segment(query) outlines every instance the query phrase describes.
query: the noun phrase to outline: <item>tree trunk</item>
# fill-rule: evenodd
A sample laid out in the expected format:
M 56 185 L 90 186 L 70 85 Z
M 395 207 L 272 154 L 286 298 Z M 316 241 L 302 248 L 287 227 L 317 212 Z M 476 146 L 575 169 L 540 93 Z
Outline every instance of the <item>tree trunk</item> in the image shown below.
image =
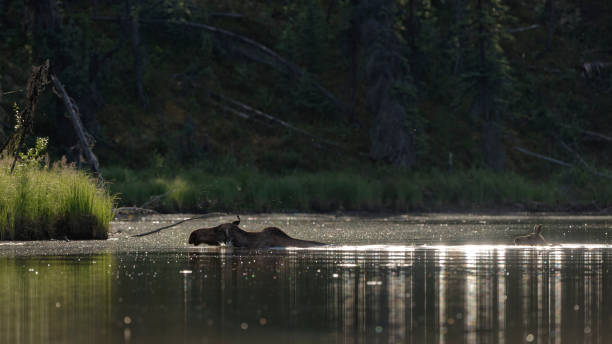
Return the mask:
M 50 32 L 54 31 L 60 27 L 61 20 L 59 12 L 59 8 L 56 0 L 26 0 L 25 3 L 24 27 L 26 32 L 30 38 L 34 37 L 38 32 Z
M 399 40 L 393 30 L 393 0 L 370 0 L 363 2 L 362 8 L 363 18 L 361 29 L 365 67 L 366 95 L 366 103 L 368 111 L 373 114 L 373 121 L 371 131 L 371 144 L 370 155 L 374 160 L 385 161 L 401 166 L 409 167 L 415 164 L 416 157 L 416 141 L 413 132 L 409 127 L 410 117 L 413 113 L 414 103 L 407 103 L 405 98 L 397 88 L 398 84 L 411 80 L 409 71 L 403 57 Z
M 495 103 L 494 98 L 496 95 L 491 93 L 492 83 L 492 78 L 488 75 L 490 67 L 486 55 L 493 47 L 487 46 L 488 42 L 485 36 L 488 33 L 485 27 L 484 21 L 486 16 L 485 9 L 482 4 L 483 0 L 477 0 L 478 33 L 479 67 L 478 87 L 479 91 L 476 101 L 477 117 L 481 125 L 481 138 L 482 152 L 485 164 L 490 168 L 496 171 L 502 171 L 504 167 L 505 153 L 505 149 L 502 140 L 502 120 L 500 112 Z
M 126 0 L 126 7 L 131 44 L 134 57 L 134 69 L 136 81 L 136 87 L 139 99 L 143 107 L 148 107 L 148 102 L 143 85 L 143 53 L 140 40 L 139 21 L 137 9 L 132 5 L 130 0 Z
M 555 7 L 554 0 L 546 0 L 545 7 L 546 22 L 547 26 L 547 31 L 546 50 L 551 50 L 552 46 L 552 41 L 554 32 L 556 25 L 556 12 Z
M 359 52 L 361 35 L 360 30 L 360 22 L 357 7 L 357 0 L 352 1 L 353 10 L 348 31 L 347 34 L 349 62 L 349 70 L 346 87 L 347 93 L 347 98 L 349 101 L 347 115 L 348 116 L 347 121 L 357 125 L 355 113 L 357 105 L 357 95 L 359 76 Z
M 455 28 L 458 32 L 456 33 L 458 48 L 454 50 L 458 53 L 456 54 L 454 63 L 453 72 L 456 76 L 463 72 L 463 54 L 462 54 L 464 42 L 463 35 L 465 30 L 462 26 L 464 22 L 465 18 L 465 5 L 464 0 L 453 0 L 454 23 Z

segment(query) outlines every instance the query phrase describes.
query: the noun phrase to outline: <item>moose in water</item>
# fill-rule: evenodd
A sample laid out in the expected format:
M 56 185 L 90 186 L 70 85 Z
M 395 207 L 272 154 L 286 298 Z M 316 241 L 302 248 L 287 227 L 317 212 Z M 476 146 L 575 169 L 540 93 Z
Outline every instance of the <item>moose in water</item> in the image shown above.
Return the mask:
M 268 227 L 258 232 L 247 232 L 237 226 L 240 224 L 240 216 L 238 220 L 209 228 L 203 228 L 195 230 L 191 233 L 188 242 L 196 246 L 200 244 L 206 244 L 216 246 L 223 244 L 229 246 L 254 249 L 276 247 L 313 247 L 326 245 L 319 242 L 296 239 L 291 237 L 278 228 L 274 227 Z
M 542 224 L 538 224 L 534 226 L 533 232 L 529 234 L 516 237 L 514 241 L 515 245 L 543 245 L 547 243 L 547 242 L 542 235 Z

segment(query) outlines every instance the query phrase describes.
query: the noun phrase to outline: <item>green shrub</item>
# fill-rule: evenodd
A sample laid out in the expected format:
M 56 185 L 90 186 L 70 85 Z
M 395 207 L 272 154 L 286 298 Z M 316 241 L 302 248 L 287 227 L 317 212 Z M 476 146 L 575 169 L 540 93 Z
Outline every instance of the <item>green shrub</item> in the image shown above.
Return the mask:
M 96 181 L 85 173 L 65 164 L 59 164 L 51 168 L 25 165 L 18 166 L 12 174 L 10 170 L 9 161 L 0 161 L 0 198 L 0 240 L 30 240 L 68 237 L 75 239 L 107 239 L 109 227 L 113 216 L 113 199 L 105 189 L 96 186 Z
M 352 211 L 394 211 L 464 209 L 488 209 L 537 207 L 553 210 L 577 204 L 592 204 L 596 202 L 603 207 L 612 203 L 612 188 L 606 180 L 575 174 L 580 172 L 563 172 L 546 180 L 532 180 L 512 172 L 500 173 L 482 169 L 418 172 L 395 169 L 365 169 L 361 171 L 313 172 L 295 172 L 278 175 L 264 173 L 252 168 L 237 167 L 221 171 L 204 168 L 192 168 L 164 174 L 153 173 L 149 170 L 138 171 L 111 169 L 104 173 L 110 181 L 110 187 L 113 193 L 119 193 L 121 205 L 141 205 L 155 195 L 164 195 L 153 207 L 162 211 L 247 211 L 260 212 L 283 211 L 314 211 L 325 212 L 341 210 Z

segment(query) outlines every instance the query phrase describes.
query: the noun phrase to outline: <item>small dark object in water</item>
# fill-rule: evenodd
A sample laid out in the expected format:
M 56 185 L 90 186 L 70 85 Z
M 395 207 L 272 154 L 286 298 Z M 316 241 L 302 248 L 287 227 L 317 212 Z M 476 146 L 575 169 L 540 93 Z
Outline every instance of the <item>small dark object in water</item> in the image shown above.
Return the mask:
M 546 244 L 546 240 L 544 238 L 541 233 L 542 231 L 542 226 L 543 225 L 539 224 L 534 226 L 533 233 L 517 237 L 514 241 L 515 245 L 539 245 Z
M 215 246 L 222 244 L 229 246 L 248 248 L 290 247 L 312 247 L 326 245 L 319 242 L 301 240 L 292 238 L 278 228 L 274 227 L 268 227 L 259 232 L 248 232 L 239 228 L 240 219 L 238 216 L 238 220 L 231 223 L 225 223 L 215 227 L 198 229 L 192 232 L 188 242 L 196 246 L 202 243 Z

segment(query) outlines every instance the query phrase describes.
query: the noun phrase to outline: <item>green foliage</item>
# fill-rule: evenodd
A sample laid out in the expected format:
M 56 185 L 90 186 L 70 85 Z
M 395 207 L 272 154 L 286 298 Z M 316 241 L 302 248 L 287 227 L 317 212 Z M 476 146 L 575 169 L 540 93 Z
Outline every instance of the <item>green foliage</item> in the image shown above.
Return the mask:
M 278 46 L 280 51 L 292 61 L 304 67 L 309 71 L 316 74 L 324 71 L 324 65 L 327 61 L 328 53 L 330 46 L 327 22 L 325 20 L 324 11 L 317 1 L 306 0 L 294 1 L 287 10 L 287 14 L 295 19 L 288 23 L 281 35 Z
M 244 167 L 231 169 L 219 174 L 201 168 L 181 171 L 175 174 L 128 170 L 123 168 L 113 168 L 102 171 L 110 180 L 111 191 L 118 194 L 120 205 L 140 205 L 160 194 L 159 201 L 149 205 L 161 211 L 200 212 L 214 211 L 253 212 L 288 211 L 387 211 L 497 209 L 531 209 L 535 210 L 572 209 L 594 205 L 604 207 L 612 205 L 612 189 L 605 180 L 595 180 L 583 172 L 559 173 L 544 181 L 534 181 L 512 172 L 499 173 L 484 169 L 449 171 L 410 172 L 402 169 L 371 169 L 358 173 L 349 171 L 308 173 L 302 172 L 280 175 L 271 175 Z M 600 193 L 594 198 L 595 189 Z
M 503 169 L 504 163 L 504 149 L 501 141 L 505 127 L 505 121 L 513 93 L 513 85 L 510 67 L 501 44 L 503 40 L 509 37 L 504 26 L 505 21 L 508 21 L 507 8 L 501 1 L 469 0 L 464 3 L 457 1 L 455 10 L 456 14 L 455 24 L 456 32 L 453 38 L 456 46 L 454 53 L 455 63 L 455 70 L 459 77 L 455 86 L 456 90 L 454 94 L 456 109 L 472 122 L 475 129 L 480 132 L 478 141 L 482 147 L 482 158 L 484 165 L 497 170 Z
M 281 82 L 281 88 L 289 90 L 291 97 L 289 98 L 293 109 L 309 112 L 313 111 L 323 118 L 334 111 L 334 107 L 324 95 L 316 87 L 313 82 L 317 75 L 331 70 L 330 63 L 332 63 L 330 51 L 331 46 L 329 26 L 325 19 L 324 10 L 317 1 L 295 1 L 285 9 L 286 13 L 294 19 L 287 23 L 277 44 L 278 50 L 291 61 L 307 71 L 305 75 L 297 77 L 297 81 L 292 79 L 297 76 L 289 76 Z
M 67 237 L 77 239 L 106 239 L 112 217 L 113 198 L 104 189 L 96 187 L 96 182 L 92 178 L 70 166 L 60 163 L 51 168 L 41 168 L 35 165 L 25 165 L 11 173 L 9 161 L 3 160 L 0 164 L 0 187 L 3 191 L 0 195 L 0 240 L 25 240 L 59 238 Z
M 48 138 L 36 138 L 36 142 L 34 147 L 29 149 L 24 153 L 19 153 L 20 165 L 25 168 L 33 168 L 40 167 L 44 165 L 43 159 L 45 158 L 44 153 L 46 152 L 48 143 Z
M 609 67 L 586 73 L 583 65 L 604 66 L 611 56 L 607 48 L 612 42 L 606 2 L 598 1 L 576 3 L 565 0 L 554 1 L 556 15 L 551 17 L 543 0 L 530 3 L 493 0 L 416 1 L 297 1 L 281 2 L 225 1 L 187 2 L 143 0 L 131 2 L 132 8 L 126 9 L 125 2 L 105 2 L 97 4 L 98 17 L 141 19 L 140 42 L 143 54 L 144 85 L 151 104 L 145 111 L 134 97 L 134 55 L 129 27 L 125 21 L 96 20 L 87 2 L 58 3 L 58 12 L 25 18 L 40 2 L 2 2 L 0 16 L 0 81 L 3 92 L 23 90 L 30 66 L 50 57 L 55 71 L 79 105 L 86 125 L 98 140 L 95 149 L 103 166 L 111 164 L 156 170 L 142 180 L 140 173 L 126 172 L 125 192 L 132 206 L 142 204 L 152 195 L 173 190 L 164 209 L 195 209 L 244 207 L 258 209 L 281 207 L 281 199 L 289 208 L 312 209 L 311 201 L 290 199 L 287 194 L 303 182 L 295 178 L 286 180 L 284 186 L 269 186 L 256 178 L 252 182 L 265 190 L 237 200 L 231 190 L 244 182 L 230 179 L 209 186 L 186 178 L 159 177 L 169 168 L 189 170 L 203 160 L 212 161 L 204 170 L 213 180 L 218 172 L 246 165 L 275 173 L 287 174 L 326 171 L 364 170 L 385 162 L 371 162 L 364 156 L 372 152 L 372 127 L 379 121 L 367 101 L 369 89 L 386 90 L 372 97 L 379 101 L 390 89 L 396 105 L 404 108 L 407 120 L 389 127 L 404 125 L 411 130 L 397 136 L 413 139 L 419 154 L 412 174 L 447 169 L 452 152 L 454 169 L 470 171 L 489 165 L 484 153 L 488 136 L 506 153 L 505 168 L 532 180 L 560 173 L 554 165 L 517 153 L 513 145 L 579 165 L 578 157 L 563 148 L 562 142 L 581 154 L 582 158 L 598 170 L 612 165 L 609 144 L 584 133 L 589 130 L 608 135 L 612 130 L 610 118 L 612 74 Z M 49 92 L 39 102 L 34 136 L 49 137 L 53 144 L 49 155 L 59 159 L 76 140 L 66 132 L 65 110 Z M 207 95 L 209 90 L 237 100 L 346 148 L 342 150 L 322 147 L 317 141 L 253 115 L 245 120 L 219 106 L 218 101 Z M 376 199 L 372 204 L 428 204 L 428 192 L 416 192 L 406 186 L 395 190 L 393 181 L 366 192 Z M 207 24 L 236 34 L 268 47 L 306 72 L 303 76 L 289 75 L 276 59 L 239 39 L 186 26 L 160 24 L 161 20 Z M 392 16 L 380 21 L 396 45 L 384 45 L 380 40 L 366 47 L 360 27 L 379 6 L 393 8 Z M 373 76 L 397 78 L 389 88 L 368 87 L 366 77 L 368 68 L 393 65 L 399 60 L 402 68 L 374 68 Z M 15 101 L 22 101 L 23 93 L 3 94 L 0 104 L 7 112 Z M 336 108 L 314 82 L 331 92 L 347 109 Z M 346 202 L 336 200 L 313 208 L 330 209 Z M 464 197 L 449 191 L 448 199 L 479 199 L 468 193 Z M 41 153 L 24 151 L 22 158 L 31 162 Z M 12 130 L 12 118 L 1 124 L 5 133 Z M 547 48 L 549 22 L 553 24 L 551 47 Z M 585 175 L 589 185 L 600 185 L 596 177 Z M 414 196 L 413 201 L 402 201 L 404 194 Z

